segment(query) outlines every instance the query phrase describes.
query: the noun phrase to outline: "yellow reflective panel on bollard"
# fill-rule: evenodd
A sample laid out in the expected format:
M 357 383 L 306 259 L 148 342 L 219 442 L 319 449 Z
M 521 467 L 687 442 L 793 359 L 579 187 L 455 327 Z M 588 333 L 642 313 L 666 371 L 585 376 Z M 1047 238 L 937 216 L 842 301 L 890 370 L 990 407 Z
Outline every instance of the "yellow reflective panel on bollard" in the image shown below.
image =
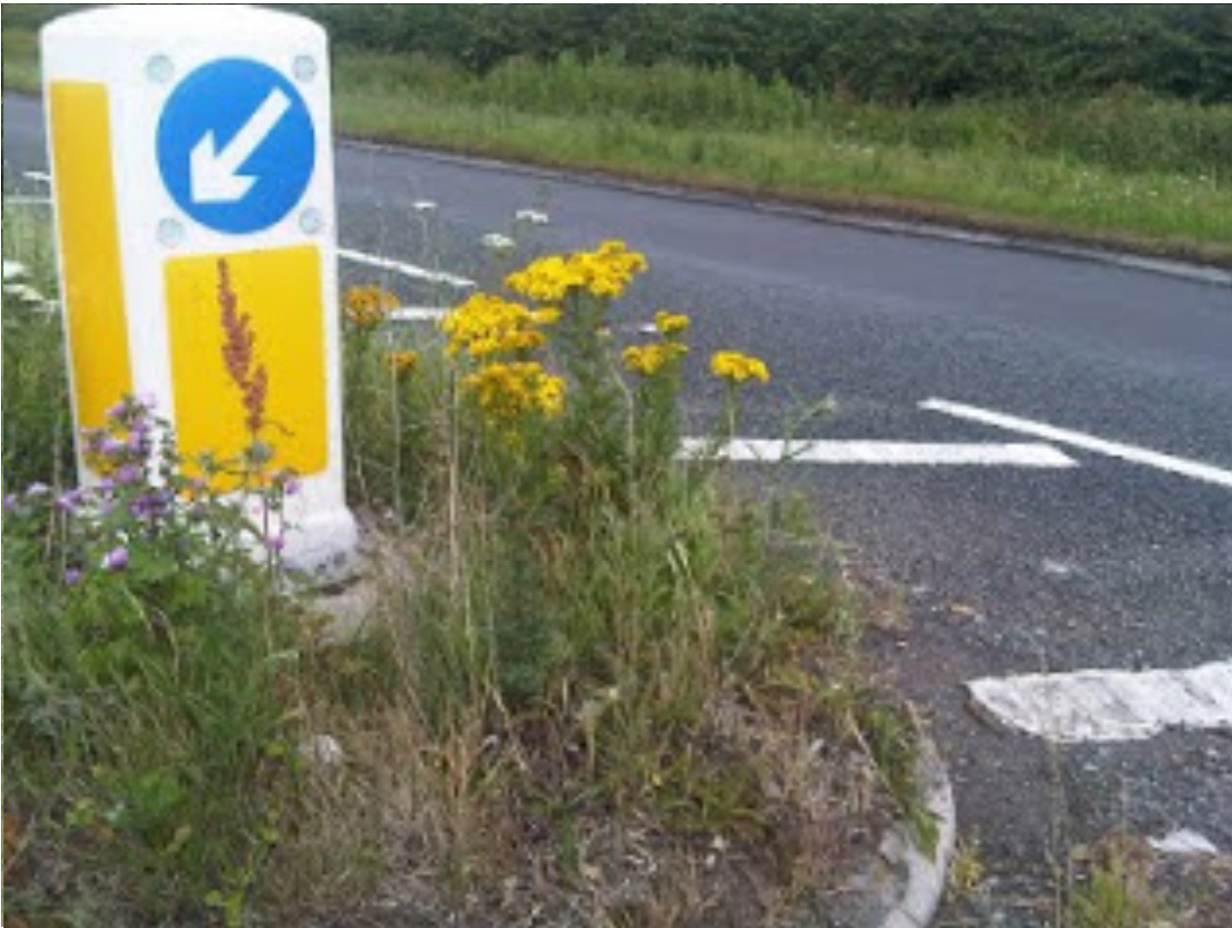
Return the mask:
M 119 239 L 108 91 L 102 83 L 55 81 L 49 84 L 49 114 L 57 216 L 61 249 L 66 334 L 69 343 L 74 400 L 79 428 L 97 429 L 106 425 L 106 411 L 132 390 L 126 311 Z
M 329 450 L 321 257 L 316 247 L 305 246 L 225 255 L 201 255 L 168 260 L 165 265 L 167 320 L 171 354 L 176 430 L 180 452 L 187 462 L 207 453 L 220 461 L 234 459 L 251 446 L 255 437 L 274 451 L 269 470 L 291 469 L 306 478 L 327 470 Z M 233 299 L 229 299 L 222 287 L 223 265 Z

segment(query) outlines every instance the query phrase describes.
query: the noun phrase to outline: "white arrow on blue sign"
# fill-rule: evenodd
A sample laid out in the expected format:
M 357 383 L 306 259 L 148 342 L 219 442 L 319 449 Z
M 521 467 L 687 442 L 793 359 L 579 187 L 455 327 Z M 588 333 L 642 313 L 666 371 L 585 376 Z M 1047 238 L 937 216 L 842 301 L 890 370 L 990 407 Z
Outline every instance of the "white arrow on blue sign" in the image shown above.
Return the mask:
M 157 157 L 163 182 L 177 206 L 197 223 L 219 232 L 238 235 L 260 232 L 280 222 L 297 206 L 312 178 L 316 157 L 316 136 L 310 112 L 294 85 L 275 69 L 253 60 L 236 58 L 214 61 L 193 71 L 174 89 L 161 114 L 157 136 Z

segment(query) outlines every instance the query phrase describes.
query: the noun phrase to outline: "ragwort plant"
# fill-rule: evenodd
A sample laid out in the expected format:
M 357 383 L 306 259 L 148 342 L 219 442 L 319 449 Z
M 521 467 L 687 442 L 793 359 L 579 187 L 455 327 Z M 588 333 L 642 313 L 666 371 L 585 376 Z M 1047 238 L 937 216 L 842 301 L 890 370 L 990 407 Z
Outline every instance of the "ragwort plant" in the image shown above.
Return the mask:
M 394 342 L 353 329 L 351 383 L 387 384 L 399 421 L 422 430 L 408 460 L 369 463 L 409 482 L 429 480 L 417 523 L 403 526 L 374 631 L 400 696 L 383 705 L 397 725 L 374 745 L 369 732 L 354 732 L 351 739 L 405 774 L 388 788 L 407 807 L 423 864 L 451 876 L 460 899 L 533 863 L 559 888 L 583 882 L 610 827 L 656 832 L 670 855 L 713 840 L 750 841 L 773 861 L 775 892 L 794 893 L 810 867 L 825 869 L 819 842 L 840 814 L 806 747 L 824 731 L 868 756 L 872 777 L 897 783 L 909 778 L 907 722 L 844 677 L 854 612 L 837 560 L 800 521 L 730 491 L 715 460 L 679 461 L 679 393 L 688 356 L 689 317 L 661 310 L 649 341 L 622 349 L 613 339 L 622 297 L 646 269 L 646 259 L 619 242 L 605 242 L 592 251 L 542 257 L 506 277 L 502 292 L 473 294 L 441 322 L 442 343 L 429 342 L 397 379 L 387 372 L 399 357 Z M 711 359 L 711 371 L 728 389 L 718 438 L 735 433 L 742 393 L 771 377 L 763 360 L 722 351 Z M 824 652 L 832 676 L 820 678 L 810 660 Z M 884 729 L 877 738 L 864 737 L 870 718 Z M 378 495 L 365 500 L 380 510 L 392 502 Z M 670 895 L 681 888 L 664 883 L 652 891 Z
M 168 424 L 154 417 L 154 400 L 125 397 L 108 412 L 106 427 L 83 434 L 80 447 L 96 480 L 82 487 L 59 490 L 40 482 L 5 497 L 3 646 L 5 822 L 23 836 L 16 861 L 6 860 L 6 913 L 39 922 L 141 924 L 188 918 L 214 908 L 226 926 L 241 925 L 295 797 L 295 738 L 302 714 L 297 658 L 301 637 L 281 588 L 279 562 L 284 502 L 298 490 L 294 474 L 273 470 L 274 450 L 261 442 L 268 379 L 257 357 L 255 339 L 221 264 L 218 297 L 225 337 L 222 362 L 231 372 L 251 435 L 251 445 L 235 461 L 180 459 Z M 247 521 L 236 498 L 257 499 L 267 517 L 258 525 Z

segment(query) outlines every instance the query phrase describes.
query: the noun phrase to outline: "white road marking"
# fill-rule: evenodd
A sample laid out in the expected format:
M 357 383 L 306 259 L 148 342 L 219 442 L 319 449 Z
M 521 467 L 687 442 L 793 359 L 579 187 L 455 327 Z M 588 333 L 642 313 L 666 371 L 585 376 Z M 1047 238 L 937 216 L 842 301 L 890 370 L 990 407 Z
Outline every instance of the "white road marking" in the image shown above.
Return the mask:
M 984 710 L 1010 728 L 1057 743 L 1129 741 L 1149 739 L 1171 726 L 1192 729 L 1232 729 L 1232 661 L 1207 664 L 1190 670 L 1157 670 L 1140 672 L 1088 670 L 1071 673 L 1041 674 L 976 680 L 966 685 L 975 701 Z
M 1148 838 L 1148 842 L 1152 849 L 1160 853 L 1179 856 L 1218 855 L 1219 849 L 1203 835 L 1189 829 L 1180 829 L 1169 834 L 1161 839 Z
M 1030 468 L 1074 468 L 1078 464 L 1060 451 L 1045 444 L 942 444 L 877 441 L 791 441 L 739 439 L 717 445 L 706 439 L 687 439 L 682 442 L 681 457 L 703 457 L 713 453 L 720 459 L 736 462 L 781 462 L 840 465 L 939 466 L 1006 466 Z
M 389 321 L 397 323 L 428 322 L 437 322 L 444 318 L 452 310 L 436 307 L 400 307 L 391 311 L 388 316 Z
M 1139 447 L 1105 440 L 1094 436 L 976 407 L 935 399 L 931 399 L 920 404 L 920 408 L 1066 445 L 1220 486 L 1232 488 L 1232 471 L 1211 465 L 1157 452 Z
M 470 289 L 475 287 L 475 282 L 458 276 L 438 271 L 434 271 L 404 262 L 378 256 L 370 255 L 360 251 L 346 248 L 338 248 L 338 254 L 340 258 L 356 263 L 394 272 L 410 278 L 436 284 L 441 284 L 459 289 Z

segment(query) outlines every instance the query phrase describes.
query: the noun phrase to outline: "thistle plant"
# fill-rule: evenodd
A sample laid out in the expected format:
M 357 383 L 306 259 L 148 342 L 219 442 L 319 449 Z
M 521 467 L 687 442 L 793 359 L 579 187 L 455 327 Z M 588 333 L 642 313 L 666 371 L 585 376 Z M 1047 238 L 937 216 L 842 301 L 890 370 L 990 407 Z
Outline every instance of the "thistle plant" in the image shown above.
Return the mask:
M 5 576 L 23 592 L 14 610 L 6 597 L 4 655 L 6 775 L 17 769 L 17 795 L 49 791 L 68 813 L 45 824 L 66 831 L 67 857 L 89 870 L 129 874 L 118 882 L 140 888 L 143 912 L 168 914 L 184 904 L 185 891 L 198 902 L 225 895 L 236 918 L 248 903 L 239 888 L 252 886 L 269 845 L 257 835 L 286 802 L 292 771 L 282 746 L 295 729 L 297 688 L 288 670 L 300 640 L 280 584 L 286 501 L 299 491 L 295 473 L 273 468 L 275 451 L 263 438 L 274 425 L 267 413 L 269 371 L 260 361 L 252 317 L 243 308 L 226 260 L 219 260 L 216 296 L 223 345 L 217 360 L 230 378 L 249 442 L 232 460 L 207 453 L 192 461 L 181 459 L 171 424 L 157 416 L 156 398 L 124 396 L 107 411 L 104 426 L 83 432 L 79 447 L 92 479 L 72 489 L 37 483 L 4 498 Z M 8 761 L 15 750 L 25 757 L 15 768 Z M 256 525 L 245 514 L 255 508 L 261 515 Z

